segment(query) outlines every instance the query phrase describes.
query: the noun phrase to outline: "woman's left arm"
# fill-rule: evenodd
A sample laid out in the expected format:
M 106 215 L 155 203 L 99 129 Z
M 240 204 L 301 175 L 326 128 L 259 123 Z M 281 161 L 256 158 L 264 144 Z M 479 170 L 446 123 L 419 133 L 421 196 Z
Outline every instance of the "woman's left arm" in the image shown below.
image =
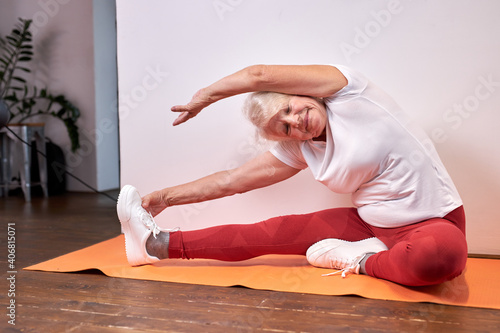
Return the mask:
M 187 105 L 180 105 L 172 107 L 172 111 L 181 113 L 174 122 L 174 126 L 180 124 L 197 115 L 202 109 L 219 100 L 232 96 L 244 93 L 259 91 L 270 91 L 294 95 L 300 95 L 316 97 L 326 97 L 330 96 L 341 89 L 347 84 L 347 80 L 341 72 L 335 67 L 327 65 L 254 65 L 245 68 L 237 72 L 225 77 L 209 86 L 198 91 Z

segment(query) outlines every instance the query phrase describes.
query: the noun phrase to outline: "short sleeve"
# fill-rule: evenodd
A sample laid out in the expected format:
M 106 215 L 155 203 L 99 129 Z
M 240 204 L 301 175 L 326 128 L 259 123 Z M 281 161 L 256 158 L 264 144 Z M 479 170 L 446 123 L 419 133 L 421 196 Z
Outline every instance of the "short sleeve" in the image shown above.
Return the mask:
M 270 151 L 274 156 L 284 163 L 291 167 L 298 169 L 306 169 L 308 166 L 305 160 L 301 151 L 301 146 L 304 142 L 292 141 L 283 141 L 277 143 Z
M 326 102 L 332 101 L 336 99 L 340 100 L 344 100 L 347 98 L 357 96 L 365 90 L 367 86 L 369 81 L 364 75 L 357 71 L 342 65 L 331 65 L 338 69 L 346 78 L 349 83 L 341 89 L 330 97 L 326 98 Z

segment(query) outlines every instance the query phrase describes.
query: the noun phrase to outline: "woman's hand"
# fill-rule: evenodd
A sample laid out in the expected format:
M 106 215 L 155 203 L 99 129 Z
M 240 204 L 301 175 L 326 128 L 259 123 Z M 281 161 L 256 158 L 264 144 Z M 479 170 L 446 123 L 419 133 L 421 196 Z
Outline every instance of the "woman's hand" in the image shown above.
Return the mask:
M 152 214 L 153 217 L 157 215 L 163 211 L 166 208 L 170 206 L 168 200 L 162 191 L 156 191 L 147 195 L 142 198 L 142 207 Z
M 185 122 L 191 118 L 195 117 L 200 111 L 212 103 L 206 90 L 207 89 L 200 89 L 192 98 L 190 102 L 186 105 L 179 105 L 171 107 L 171 111 L 176 112 L 182 112 L 176 119 L 173 124 L 175 126 Z

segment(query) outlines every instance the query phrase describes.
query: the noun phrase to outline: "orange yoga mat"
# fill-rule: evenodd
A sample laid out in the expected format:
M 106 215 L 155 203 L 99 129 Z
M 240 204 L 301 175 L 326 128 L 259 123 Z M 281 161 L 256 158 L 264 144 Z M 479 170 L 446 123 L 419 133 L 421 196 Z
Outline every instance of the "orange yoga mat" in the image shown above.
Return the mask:
M 200 259 L 190 260 L 174 259 L 164 260 L 152 265 L 133 267 L 128 265 L 125 254 L 124 235 L 114 238 L 80 250 L 25 268 L 27 270 L 35 270 L 57 272 L 74 272 L 97 268 L 107 276 L 124 278 L 219 286 L 234 286 L 238 285 L 256 289 L 328 295 L 358 295 L 366 298 L 414 302 L 428 302 L 452 305 L 500 309 L 500 260 L 486 259 L 468 259 L 466 270 L 462 275 L 451 281 L 437 286 L 425 287 L 406 287 L 387 281 L 363 275 L 347 275 L 346 279 L 338 275 L 322 277 L 321 274 L 332 271 L 309 266 L 304 256 L 276 255 L 268 255 L 240 262 L 228 262 Z

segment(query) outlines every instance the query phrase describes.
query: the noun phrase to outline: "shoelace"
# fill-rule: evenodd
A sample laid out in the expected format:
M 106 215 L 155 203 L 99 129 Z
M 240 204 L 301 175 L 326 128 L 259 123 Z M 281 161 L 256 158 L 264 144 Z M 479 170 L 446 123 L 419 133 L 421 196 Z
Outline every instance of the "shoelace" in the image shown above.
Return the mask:
M 329 276 L 341 273 L 342 278 L 345 278 L 347 273 L 350 273 L 359 274 L 359 265 L 360 263 L 366 255 L 365 253 L 364 255 L 357 257 L 353 260 L 349 260 L 338 258 L 332 258 L 331 265 L 332 268 L 340 269 L 338 271 L 330 273 L 324 274 L 321 275 L 324 276 Z
M 161 232 L 174 232 L 180 230 L 179 226 L 173 229 L 163 229 L 159 227 L 158 226 L 154 220 L 153 216 L 143 208 L 137 208 L 140 210 L 139 217 L 141 221 L 153 234 L 154 238 L 157 238 L 157 235 Z

